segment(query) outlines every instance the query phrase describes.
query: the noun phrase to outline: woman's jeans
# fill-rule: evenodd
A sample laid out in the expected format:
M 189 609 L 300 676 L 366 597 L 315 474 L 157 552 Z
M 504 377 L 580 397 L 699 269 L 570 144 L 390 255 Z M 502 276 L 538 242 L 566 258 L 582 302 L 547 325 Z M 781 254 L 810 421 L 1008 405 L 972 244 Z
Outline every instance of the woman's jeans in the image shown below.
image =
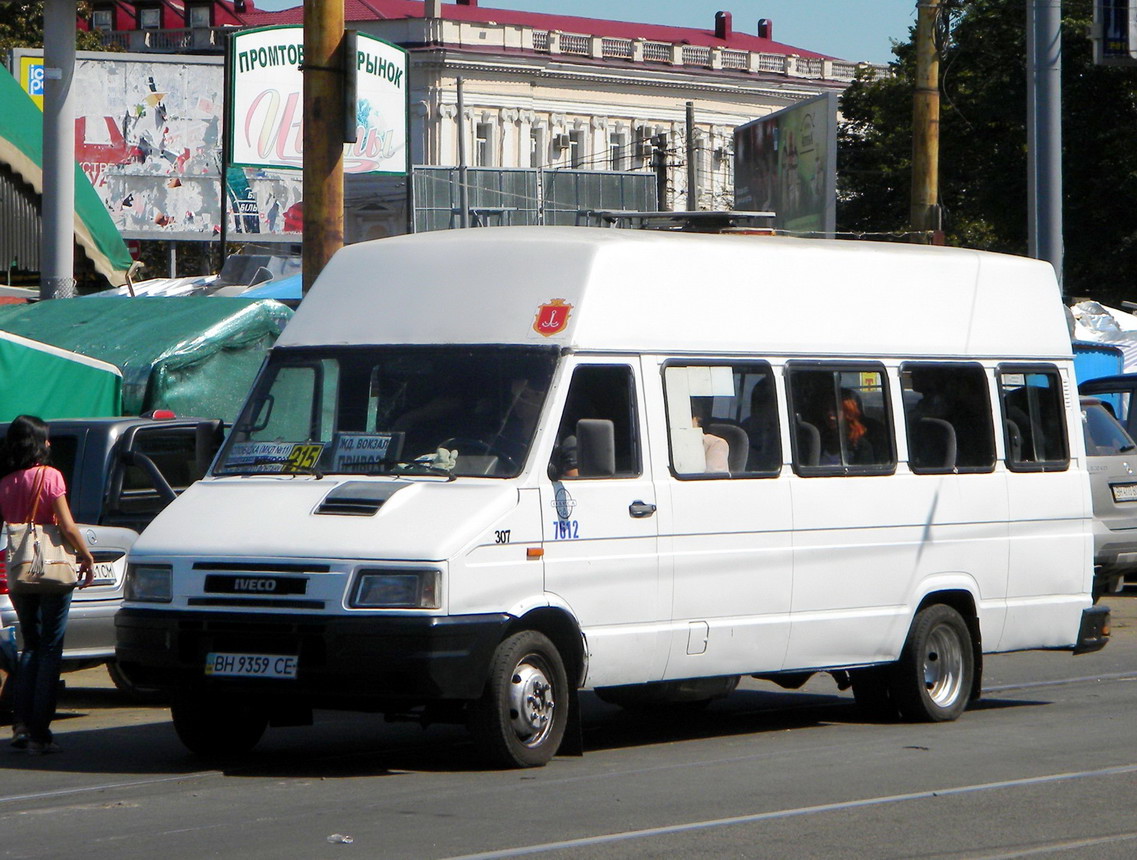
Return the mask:
M 61 666 L 65 630 L 73 589 L 59 593 L 14 593 L 10 596 L 18 618 L 24 646 L 16 675 L 16 689 L 15 710 L 16 721 L 23 724 L 32 742 L 49 743 L 53 738 L 49 727 L 55 711 Z

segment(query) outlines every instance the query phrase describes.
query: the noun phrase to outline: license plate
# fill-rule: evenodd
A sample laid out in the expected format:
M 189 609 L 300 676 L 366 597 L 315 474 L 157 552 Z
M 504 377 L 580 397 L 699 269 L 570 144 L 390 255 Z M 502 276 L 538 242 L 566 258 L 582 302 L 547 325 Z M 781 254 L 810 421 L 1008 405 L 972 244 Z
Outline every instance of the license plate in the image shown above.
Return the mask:
M 96 562 L 93 566 L 93 585 L 101 585 L 114 584 L 116 580 L 115 570 L 115 566 L 113 562 Z
M 297 675 L 298 658 L 294 656 L 227 653 L 209 653 L 205 663 L 205 675 L 213 677 L 254 677 L 295 679 Z
M 1137 501 L 1137 483 L 1127 483 L 1123 484 L 1112 484 L 1111 489 L 1113 496 L 1115 502 L 1126 502 Z

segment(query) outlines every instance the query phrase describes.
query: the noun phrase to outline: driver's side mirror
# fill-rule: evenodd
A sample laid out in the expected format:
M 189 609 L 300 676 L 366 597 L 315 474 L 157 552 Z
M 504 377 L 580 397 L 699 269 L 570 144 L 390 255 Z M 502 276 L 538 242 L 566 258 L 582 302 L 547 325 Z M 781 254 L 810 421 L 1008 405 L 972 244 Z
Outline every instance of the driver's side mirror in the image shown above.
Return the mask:
M 577 423 L 577 436 L 579 473 L 581 477 L 612 477 L 615 473 L 615 447 L 614 422 L 608 419 L 580 419 Z

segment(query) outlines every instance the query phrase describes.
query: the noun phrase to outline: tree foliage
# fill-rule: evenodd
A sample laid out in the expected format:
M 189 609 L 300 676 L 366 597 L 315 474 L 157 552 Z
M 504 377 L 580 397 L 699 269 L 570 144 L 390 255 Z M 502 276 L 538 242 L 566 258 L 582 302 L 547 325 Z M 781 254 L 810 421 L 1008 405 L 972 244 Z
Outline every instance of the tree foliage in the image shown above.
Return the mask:
M 43 0 L 11 0 L 11 2 L 0 2 L 0 49 L 23 47 L 43 47 Z M 82 50 L 108 50 L 103 46 L 98 33 L 81 30 L 77 32 L 76 47 Z M 77 16 L 89 19 L 90 13 L 89 3 L 81 2 L 77 4 Z
M 939 186 L 947 241 L 951 244 L 1021 254 L 1027 253 L 1027 88 L 1025 34 L 1026 16 L 1024 0 L 945 0 L 939 28 L 941 48 L 941 96 Z M 1137 140 L 1137 68 L 1101 67 L 1092 64 L 1092 45 L 1087 36 L 1092 15 L 1092 0 L 1064 0 L 1062 55 L 1064 286 L 1066 293 L 1114 303 L 1137 298 Z M 839 131 L 839 229 L 873 232 L 907 230 L 911 190 L 912 105 L 915 71 L 915 45 L 911 42 L 895 45 L 891 77 L 862 76 L 847 89 L 840 105 L 844 121 Z

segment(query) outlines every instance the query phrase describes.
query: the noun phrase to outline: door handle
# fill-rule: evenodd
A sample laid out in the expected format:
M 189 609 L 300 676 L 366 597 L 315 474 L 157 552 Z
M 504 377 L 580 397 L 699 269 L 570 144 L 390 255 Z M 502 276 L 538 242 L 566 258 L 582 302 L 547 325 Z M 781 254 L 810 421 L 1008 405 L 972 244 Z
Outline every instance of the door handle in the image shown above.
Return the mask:
M 657 508 L 655 504 L 648 503 L 638 500 L 630 504 L 629 509 L 629 514 L 634 518 L 643 518 L 652 516 L 656 512 Z

